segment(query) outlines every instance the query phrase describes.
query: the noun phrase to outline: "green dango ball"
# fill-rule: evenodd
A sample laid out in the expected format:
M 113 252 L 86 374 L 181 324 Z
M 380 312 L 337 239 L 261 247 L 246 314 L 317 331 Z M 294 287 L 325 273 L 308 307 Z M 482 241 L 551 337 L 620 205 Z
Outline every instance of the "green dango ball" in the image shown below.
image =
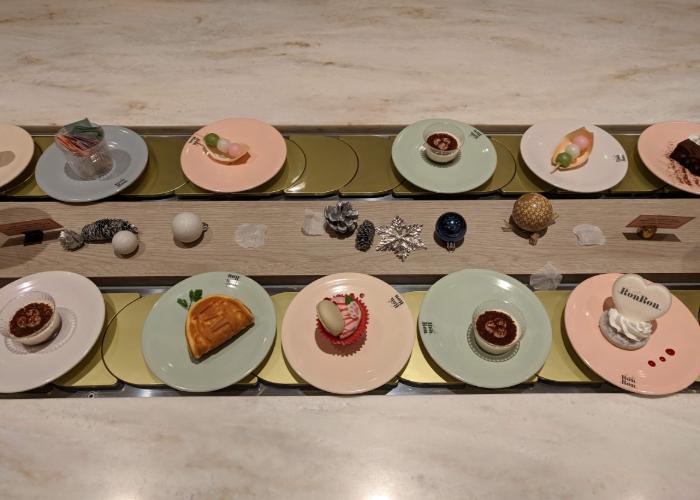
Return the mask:
M 220 138 L 217 134 L 213 133 L 208 133 L 204 138 L 206 145 L 212 148 L 216 148 L 218 142 Z
M 556 164 L 561 166 L 563 167 L 567 167 L 571 164 L 572 160 L 572 156 L 569 153 L 563 152 L 559 154 L 558 154 L 555 159 Z

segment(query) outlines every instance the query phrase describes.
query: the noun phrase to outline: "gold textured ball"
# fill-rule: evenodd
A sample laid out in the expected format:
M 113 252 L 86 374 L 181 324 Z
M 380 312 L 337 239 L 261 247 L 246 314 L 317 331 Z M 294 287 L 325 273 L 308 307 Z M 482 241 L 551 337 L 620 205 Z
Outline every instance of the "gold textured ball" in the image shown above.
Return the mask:
M 551 202 L 545 197 L 536 193 L 529 193 L 523 195 L 515 202 L 512 213 L 513 222 L 520 228 L 529 232 L 538 232 L 542 231 L 554 222 L 554 212 Z

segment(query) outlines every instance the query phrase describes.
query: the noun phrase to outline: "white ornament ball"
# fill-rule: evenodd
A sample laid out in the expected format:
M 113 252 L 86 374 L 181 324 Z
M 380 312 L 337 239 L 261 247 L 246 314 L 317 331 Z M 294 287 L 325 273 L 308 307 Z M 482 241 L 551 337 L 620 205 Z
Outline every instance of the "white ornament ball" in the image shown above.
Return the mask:
M 178 214 L 173 218 L 171 226 L 172 226 L 173 237 L 178 241 L 185 243 L 190 243 L 195 241 L 201 237 L 204 227 L 202 220 L 197 214 L 190 212 L 183 212 Z
M 121 255 L 127 255 L 133 253 L 138 247 L 138 239 L 137 235 L 129 231 L 124 230 L 116 233 L 112 239 L 112 245 L 115 253 Z

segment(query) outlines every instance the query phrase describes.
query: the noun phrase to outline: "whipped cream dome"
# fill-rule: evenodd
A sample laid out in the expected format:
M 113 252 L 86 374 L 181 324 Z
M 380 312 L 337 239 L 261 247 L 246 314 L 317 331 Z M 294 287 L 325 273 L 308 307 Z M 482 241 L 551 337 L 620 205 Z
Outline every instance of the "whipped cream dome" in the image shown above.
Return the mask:
M 652 332 L 652 323 L 648 321 L 634 321 L 622 316 L 617 309 L 611 308 L 608 312 L 608 320 L 611 327 L 618 333 L 622 334 L 629 339 L 633 341 L 642 341 L 647 339 Z

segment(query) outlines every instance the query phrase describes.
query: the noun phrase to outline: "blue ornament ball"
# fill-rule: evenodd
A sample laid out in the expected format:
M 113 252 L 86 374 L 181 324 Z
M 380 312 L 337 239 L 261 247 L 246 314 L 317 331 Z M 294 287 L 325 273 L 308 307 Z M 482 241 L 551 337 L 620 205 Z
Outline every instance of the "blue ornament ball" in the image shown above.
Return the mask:
M 435 231 L 439 239 L 446 243 L 455 243 L 463 239 L 467 231 L 467 224 L 464 218 L 460 214 L 453 212 L 448 212 L 441 215 L 436 222 Z

